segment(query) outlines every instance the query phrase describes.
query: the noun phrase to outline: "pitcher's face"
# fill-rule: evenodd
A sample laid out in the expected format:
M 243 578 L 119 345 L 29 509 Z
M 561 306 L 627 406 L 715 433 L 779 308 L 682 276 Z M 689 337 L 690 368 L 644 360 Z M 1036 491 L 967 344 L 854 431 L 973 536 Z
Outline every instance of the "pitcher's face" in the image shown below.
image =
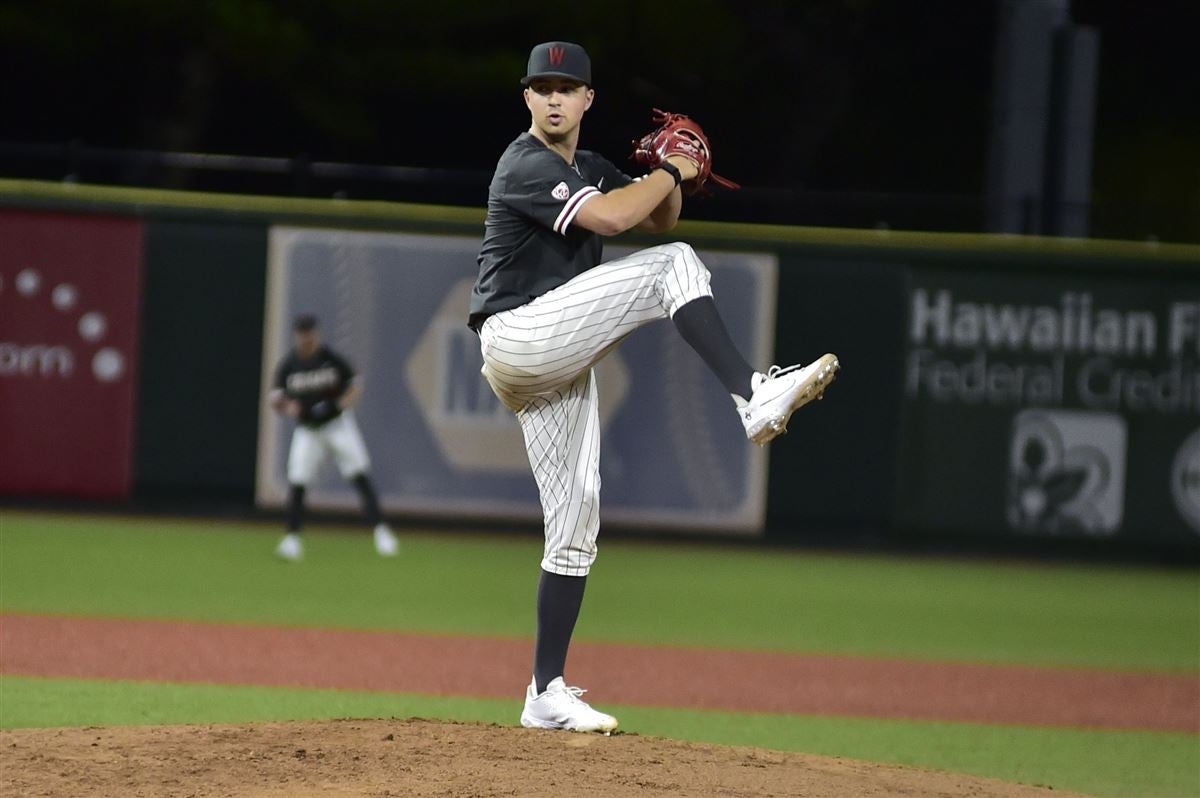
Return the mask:
M 532 81 L 524 91 L 525 100 L 531 114 L 533 124 L 547 139 L 554 140 L 564 139 L 576 132 L 583 116 L 593 101 L 595 91 L 580 82 L 566 78 L 539 78 Z

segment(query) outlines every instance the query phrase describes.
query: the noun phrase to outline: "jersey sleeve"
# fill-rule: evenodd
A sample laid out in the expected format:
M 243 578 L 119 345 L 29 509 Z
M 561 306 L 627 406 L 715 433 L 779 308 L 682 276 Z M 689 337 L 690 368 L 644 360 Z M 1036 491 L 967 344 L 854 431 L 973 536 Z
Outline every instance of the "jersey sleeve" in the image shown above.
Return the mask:
M 273 391 L 286 392 L 286 382 L 290 358 L 286 358 L 280 361 L 275 370 L 273 385 Z
M 603 175 L 600 188 L 606 193 L 609 191 L 627 186 L 634 182 L 634 179 L 625 173 L 610 161 L 597 155 L 599 163 L 599 169 Z
M 523 216 L 530 218 L 560 234 L 565 235 L 571 223 L 583 205 L 601 194 L 601 190 L 576 173 L 561 157 L 549 150 L 526 153 L 514 166 L 507 179 L 501 201 Z

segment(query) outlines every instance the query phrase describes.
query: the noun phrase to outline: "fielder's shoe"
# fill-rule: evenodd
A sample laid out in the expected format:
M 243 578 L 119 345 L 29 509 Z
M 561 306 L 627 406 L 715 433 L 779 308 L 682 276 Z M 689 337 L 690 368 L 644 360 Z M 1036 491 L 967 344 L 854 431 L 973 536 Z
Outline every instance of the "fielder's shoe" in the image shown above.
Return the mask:
M 387 525 L 381 523 L 374 528 L 374 543 L 375 549 L 380 556 L 388 557 L 397 556 L 399 548 L 399 542 L 397 537 Z
M 619 722 L 613 717 L 595 710 L 578 697 L 587 691 L 580 688 L 565 685 L 563 677 L 557 677 L 548 684 L 546 690 L 540 695 L 536 693 L 536 683 L 532 681 L 528 688 L 521 718 L 522 726 L 529 728 L 558 729 L 583 732 L 602 732 L 606 734 L 617 728 Z
M 287 533 L 280 541 L 275 550 L 275 554 L 282 559 L 289 561 L 299 561 L 303 556 L 303 544 L 300 535 L 293 533 Z
M 838 358 L 832 354 L 825 354 L 807 366 L 793 366 L 782 369 L 773 365 L 766 374 L 756 374 L 754 378 L 753 393 L 749 401 L 738 409 L 749 441 L 763 445 L 786 431 L 788 420 L 793 412 L 814 399 L 820 399 L 840 368 Z

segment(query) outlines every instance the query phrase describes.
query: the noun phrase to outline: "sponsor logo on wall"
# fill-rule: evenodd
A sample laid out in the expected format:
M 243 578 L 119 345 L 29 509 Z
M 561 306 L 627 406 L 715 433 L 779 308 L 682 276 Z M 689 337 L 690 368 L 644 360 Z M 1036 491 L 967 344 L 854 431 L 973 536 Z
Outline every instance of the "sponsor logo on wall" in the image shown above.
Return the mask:
M 132 456 L 142 258 L 142 224 L 136 219 L 105 216 L 8 211 L 0 213 L 0 327 L 0 438 L 5 456 L 0 457 L 0 492 L 108 497 L 127 496 L 132 478 Z
M 1126 455 L 1126 424 L 1120 416 L 1111 413 L 1027 410 L 1016 415 L 1013 423 L 1008 498 L 1008 518 L 1011 528 L 1024 532 L 1101 536 L 1112 535 L 1122 522 Z
M 1081 262 L 1077 271 L 914 268 L 908 302 L 904 373 L 906 472 L 901 475 L 904 520 L 912 525 L 979 533 L 1135 538 L 1194 542 L 1192 531 L 1200 528 L 1200 439 L 1188 445 L 1200 411 L 1200 294 L 1195 282 L 1144 275 L 1132 264 L 1121 271 L 1090 269 Z
M 1184 440 L 1174 457 L 1171 472 L 1171 493 L 1180 516 L 1188 523 L 1193 530 L 1200 534 L 1200 429 L 1196 429 Z
M 1200 371 L 1195 360 L 1200 353 L 1200 302 L 1175 301 L 1160 309 L 1120 308 L 1102 305 L 1087 291 L 1060 291 L 1052 304 L 993 303 L 961 299 L 952 290 L 917 288 L 911 292 L 906 390 L 909 397 L 938 402 L 1003 406 L 1076 404 L 1089 409 L 1175 414 L 1200 414 Z
M 0 379 L 28 379 L 63 380 L 74 374 L 80 362 L 87 364 L 85 372 L 96 381 L 106 383 L 120 379 L 125 374 L 127 355 L 121 347 L 105 345 L 109 327 L 108 318 L 103 309 L 88 308 L 87 300 L 73 283 L 65 281 L 49 287 L 39 268 L 27 267 L 16 273 L 6 294 L 7 275 L 0 268 L 0 296 L 13 306 L 13 315 L 38 314 L 48 317 L 60 316 L 64 324 L 38 325 L 50 331 L 42 333 L 56 339 L 34 341 L 0 340 Z M 12 335 L 16 330 L 4 330 L 1 334 Z
M 478 336 L 463 323 L 463 308 L 468 307 L 474 279 L 464 278 L 451 286 L 415 345 L 404 366 L 407 386 L 444 459 L 460 469 L 525 475 L 530 467 L 520 426 L 513 414 L 499 400 L 481 376 L 482 359 Z M 619 352 L 613 352 L 597 366 L 597 374 L 605 389 L 600 395 L 600 415 L 603 426 L 622 408 L 628 392 L 628 371 Z

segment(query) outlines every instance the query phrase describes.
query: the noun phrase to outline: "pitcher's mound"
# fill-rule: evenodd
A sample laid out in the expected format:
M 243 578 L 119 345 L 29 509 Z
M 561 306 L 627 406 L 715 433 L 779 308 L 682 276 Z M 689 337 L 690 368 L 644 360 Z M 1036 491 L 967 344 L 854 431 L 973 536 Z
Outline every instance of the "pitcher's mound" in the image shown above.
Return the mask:
M 408 720 L 358 720 L 211 726 L 177 726 L 15 730 L 0 732 L 0 795 L 276 796 L 444 796 L 448 798 L 489 798 L 493 796 L 638 796 L 810 796 L 858 798 L 865 796 L 1064 796 L 1061 792 L 976 777 L 819 756 L 681 742 L 622 733 L 609 737 L 412 719 Z

